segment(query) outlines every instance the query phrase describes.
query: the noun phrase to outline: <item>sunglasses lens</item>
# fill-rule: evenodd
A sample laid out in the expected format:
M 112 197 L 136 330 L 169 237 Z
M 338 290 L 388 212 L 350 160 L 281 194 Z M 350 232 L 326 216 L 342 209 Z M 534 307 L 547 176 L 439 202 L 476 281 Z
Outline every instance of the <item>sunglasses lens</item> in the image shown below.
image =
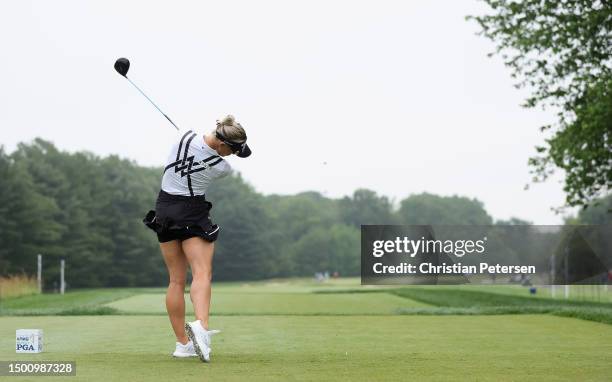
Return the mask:
M 232 148 L 233 153 L 237 153 L 241 151 L 243 147 L 243 144 L 240 144 L 232 142 L 230 144 L 231 150 Z

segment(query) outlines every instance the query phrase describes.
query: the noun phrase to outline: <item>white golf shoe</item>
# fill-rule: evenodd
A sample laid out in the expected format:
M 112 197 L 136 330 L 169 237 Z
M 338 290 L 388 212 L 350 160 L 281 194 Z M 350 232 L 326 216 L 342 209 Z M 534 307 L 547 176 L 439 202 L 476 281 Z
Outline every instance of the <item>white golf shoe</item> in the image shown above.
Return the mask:
M 188 343 L 184 345 L 179 342 L 176 342 L 176 348 L 173 354 L 171 354 L 175 357 L 179 358 L 196 357 L 198 356 L 194 348 L 193 343 L 194 342 L 190 341 Z
M 185 328 L 187 334 L 193 344 L 194 349 L 196 353 L 199 357 L 201 361 L 206 362 L 210 362 L 211 346 L 211 335 L 221 332 L 218 330 L 206 330 L 201 324 L 200 320 L 195 321 L 186 323 Z

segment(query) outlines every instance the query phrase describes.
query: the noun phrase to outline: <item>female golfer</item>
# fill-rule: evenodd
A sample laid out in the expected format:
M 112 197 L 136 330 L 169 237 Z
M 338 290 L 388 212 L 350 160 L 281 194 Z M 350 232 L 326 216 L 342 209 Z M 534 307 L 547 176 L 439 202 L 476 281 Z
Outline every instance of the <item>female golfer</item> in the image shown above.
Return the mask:
M 163 257 L 169 273 L 169 284 L 166 297 L 166 307 L 177 341 L 174 357 L 183 357 L 198 356 L 204 362 L 210 362 L 211 346 L 211 335 L 220 332 L 215 330 L 209 330 L 208 324 L 211 293 L 212 262 L 214 249 L 214 244 L 219 232 L 219 227 L 211 221 L 209 214 L 212 204 L 206 200 L 205 195 L 208 188 L 213 181 L 229 174 L 232 167 L 222 158 L 232 154 L 242 157 L 247 157 L 252 153 L 246 143 L 247 136 L 242 126 L 231 115 L 217 122 L 216 129 L 210 133 L 202 136 L 190 131 L 180 133 L 172 148 L 165 167 L 160 190 L 154 211 L 149 211 L 143 222 L 156 232 Z M 193 279 L 190 290 L 190 295 L 196 320 L 185 324 L 185 310 L 184 291 L 188 263 L 191 268 Z

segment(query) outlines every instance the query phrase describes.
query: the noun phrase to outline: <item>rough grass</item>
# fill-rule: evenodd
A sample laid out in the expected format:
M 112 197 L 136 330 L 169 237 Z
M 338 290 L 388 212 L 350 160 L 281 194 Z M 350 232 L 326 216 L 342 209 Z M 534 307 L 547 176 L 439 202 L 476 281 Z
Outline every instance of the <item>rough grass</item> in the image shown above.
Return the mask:
M 587 301 L 544 298 L 526 295 L 521 296 L 514 293 L 507 294 L 496 292 L 486 292 L 488 286 L 481 286 L 477 289 L 471 288 L 441 286 L 431 287 L 411 286 L 401 288 L 376 290 L 350 289 L 339 291 L 320 291 L 316 294 L 340 293 L 357 294 L 392 294 L 429 305 L 431 307 L 411 307 L 398 309 L 395 313 L 406 315 L 491 315 L 514 314 L 551 314 L 559 316 L 576 318 L 604 323 L 612 325 L 612 303 L 600 303 L 592 301 Z
M 529 288 L 524 286 L 516 285 L 491 284 L 483 285 L 467 284 L 465 285 L 443 286 L 418 286 L 422 288 L 445 289 L 451 289 L 473 291 L 485 291 L 490 293 L 494 293 L 527 297 L 534 297 L 546 299 L 565 300 L 564 295 L 565 286 L 555 286 L 555 297 L 553 297 L 553 287 L 549 286 L 536 286 L 537 293 L 534 295 L 529 294 Z M 612 286 L 600 285 L 569 285 L 569 301 L 586 301 L 602 303 L 612 303 Z
M 63 295 L 59 294 L 40 294 L 15 298 L 4 299 L 0 301 L 0 315 L 65 315 L 88 314 L 108 314 L 113 310 L 102 305 L 112 301 L 128 297 L 138 293 L 147 292 L 147 289 L 134 289 L 108 288 L 106 289 L 95 289 L 72 291 Z
M 437 306 L 456 307 L 474 306 L 479 307 L 504 306 L 521 306 L 525 307 L 532 306 L 542 307 L 547 306 L 597 307 L 607 307 L 612 308 L 612 303 L 599 303 L 590 301 L 568 300 L 544 298 L 526 295 L 524 296 L 501 294 L 488 292 L 484 286 L 481 290 L 475 290 L 453 289 L 446 287 L 436 288 L 406 287 L 392 290 L 389 292 L 397 295 Z

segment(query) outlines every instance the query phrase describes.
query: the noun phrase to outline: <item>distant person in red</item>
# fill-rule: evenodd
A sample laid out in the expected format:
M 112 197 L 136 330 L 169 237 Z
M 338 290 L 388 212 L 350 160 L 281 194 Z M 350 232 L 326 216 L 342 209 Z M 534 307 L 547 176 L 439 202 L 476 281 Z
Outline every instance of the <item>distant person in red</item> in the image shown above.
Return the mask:
M 166 307 L 177 341 L 174 356 L 179 357 L 199 356 L 202 361 L 209 362 L 211 351 L 211 335 L 219 332 L 208 328 L 211 293 L 212 267 L 214 243 L 219 233 L 219 227 L 211 221 L 209 212 L 213 205 L 205 198 L 206 191 L 212 182 L 231 173 L 231 167 L 224 158 L 232 154 L 242 157 L 247 157 L 252 153 L 246 142 L 247 137 L 244 129 L 232 116 L 228 116 L 217 122 L 217 126 L 211 133 L 200 135 L 192 131 L 181 131 L 173 143 L 163 174 L 160 191 L 157 198 L 155 210 L 149 211 L 143 222 L 156 232 L 163 257 L 169 273 L 169 285 L 166 296 Z M 196 320 L 185 324 L 185 307 L 184 294 L 188 264 L 191 268 L 193 279 L 190 289 L 190 295 Z

